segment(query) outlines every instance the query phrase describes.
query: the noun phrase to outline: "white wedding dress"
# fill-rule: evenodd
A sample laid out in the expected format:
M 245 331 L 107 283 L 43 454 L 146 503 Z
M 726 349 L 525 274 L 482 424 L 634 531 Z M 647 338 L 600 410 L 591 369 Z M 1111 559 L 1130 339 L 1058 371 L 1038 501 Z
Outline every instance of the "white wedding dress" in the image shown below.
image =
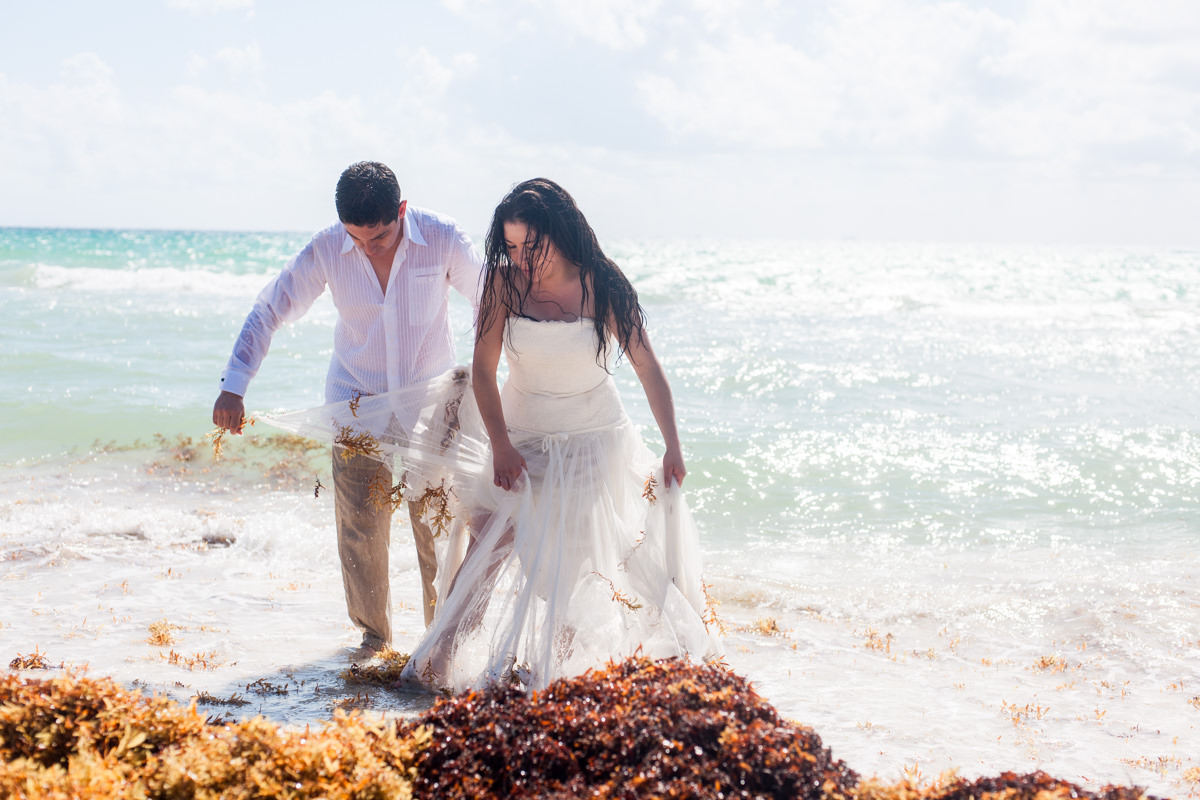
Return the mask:
M 402 680 L 456 692 L 492 681 L 513 681 L 534 689 L 629 655 L 712 657 L 720 653 L 719 641 L 708 627 L 698 534 L 679 486 L 663 486 L 661 462 L 642 441 L 626 413 L 607 365 L 598 364 L 593 322 L 543 322 L 513 316 L 508 322 L 504 343 L 509 375 L 500 395 L 511 440 L 527 462 L 527 474 L 513 492 L 493 486 L 491 460 L 479 414 L 461 367 L 423 388 L 363 399 L 351 416 L 345 408 L 327 406 L 317 419 L 333 419 L 335 428 L 369 430 L 384 444 L 383 453 L 400 459 L 410 500 L 424 487 L 451 487 L 454 519 L 439 556 L 439 603 L 434 620 L 412 653 Z M 307 430 L 293 414 L 267 421 L 313 436 L 311 412 Z

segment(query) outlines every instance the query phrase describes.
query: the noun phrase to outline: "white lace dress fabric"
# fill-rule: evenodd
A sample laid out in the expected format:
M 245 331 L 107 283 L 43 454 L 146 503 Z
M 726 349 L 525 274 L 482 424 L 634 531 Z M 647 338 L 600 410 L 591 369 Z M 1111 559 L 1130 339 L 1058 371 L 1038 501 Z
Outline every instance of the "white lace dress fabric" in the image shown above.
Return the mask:
M 412 653 L 404 679 L 455 692 L 495 681 L 518 681 L 531 690 L 629 655 L 710 657 L 720 653 L 720 644 L 707 627 L 698 532 L 679 488 L 663 486 L 661 460 L 642 441 L 625 411 L 610 372 L 598 362 L 592 322 L 547 322 L 510 318 L 504 342 L 510 375 L 500 394 L 511 439 L 527 462 L 527 476 L 513 492 L 495 487 L 485 433 L 472 396 L 453 375 L 422 395 L 365 398 L 353 420 L 356 425 L 382 428 L 373 418 L 390 407 L 396 453 L 408 471 L 409 492 L 444 480 L 452 487 L 458 524 L 446 538 L 439 560 L 439 604 L 434 621 Z M 459 431 L 446 436 L 443 410 L 454 407 Z M 322 418 L 348 418 L 327 410 Z

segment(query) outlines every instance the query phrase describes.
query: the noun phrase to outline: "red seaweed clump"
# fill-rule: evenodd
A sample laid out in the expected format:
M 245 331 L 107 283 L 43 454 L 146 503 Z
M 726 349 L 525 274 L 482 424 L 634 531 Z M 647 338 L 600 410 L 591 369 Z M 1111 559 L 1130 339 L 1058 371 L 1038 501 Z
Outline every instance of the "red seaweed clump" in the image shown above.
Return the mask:
M 635 658 L 571 679 L 559 681 L 533 695 L 500 685 L 441 701 L 410 725 L 431 727 L 433 736 L 427 748 L 418 754 L 415 794 L 441 800 L 495 798 L 782 798 L 810 800 L 852 797 L 858 775 L 834 757 L 812 730 L 785 720 L 740 677 L 717 665 L 697 665 L 681 659 L 657 661 Z
M 994 777 L 982 777 L 972 781 L 957 777 L 935 781 L 933 786 L 922 786 L 908 782 L 886 785 L 871 780 L 860 784 L 856 792 L 856 800 L 1159 800 L 1135 787 L 1106 786 L 1094 793 L 1069 782 L 1051 776 L 1043 771 L 1024 774 L 1004 772 Z
M 1011 772 L 1004 772 L 995 777 L 985 777 L 972 782 L 960 781 L 947 787 L 944 792 L 931 792 L 926 795 L 927 800 L 973 800 L 977 798 L 1037 798 L 1041 800 L 1051 800 L 1055 798 L 1066 800 L 1149 800 L 1151 796 L 1146 795 L 1139 787 L 1106 786 L 1096 792 L 1087 791 L 1076 785 L 1039 771 L 1019 776 Z

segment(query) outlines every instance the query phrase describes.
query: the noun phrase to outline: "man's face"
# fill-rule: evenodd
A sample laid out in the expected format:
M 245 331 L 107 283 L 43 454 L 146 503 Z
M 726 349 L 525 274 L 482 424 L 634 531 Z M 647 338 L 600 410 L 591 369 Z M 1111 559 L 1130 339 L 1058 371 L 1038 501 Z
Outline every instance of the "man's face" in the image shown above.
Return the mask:
M 397 219 L 385 224 L 379 224 L 368 226 L 362 226 L 343 223 L 345 229 L 352 240 L 368 257 L 374 257 L 388 252 L 393 249 L 403 234 L 403 220 L 407 201 L 402 201 L 400 207 Z

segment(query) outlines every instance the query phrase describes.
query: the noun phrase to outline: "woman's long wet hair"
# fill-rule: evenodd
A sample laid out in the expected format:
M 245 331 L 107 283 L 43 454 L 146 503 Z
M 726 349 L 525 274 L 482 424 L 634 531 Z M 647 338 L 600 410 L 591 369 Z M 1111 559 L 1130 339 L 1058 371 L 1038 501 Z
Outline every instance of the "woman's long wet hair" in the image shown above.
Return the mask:
M 547 179 L 535 178 L 516 185 L 496 208 L 485 242 L 486 271 L 478 318 L 477 340 L 484 335 L 488 326 L 520 314 L 533 286 L 529 276 L 512 262 L 505 241 L 504 224 L 510 221 L 526 224 L 531 240 L 526 242 L 526 252 L 545 257 L 547 239 L 566 258 L 579 267 L 583 308 L 587 307 L 589 296 L 593 299 L 593 322 L 597 335 L 597 361 L 605 365 L 610 335 L 615 336 L 620 353 L 626 352 L 632 343 L 642 341 L 645 315 L 633 286 L 615 263 L 604 254 L 592 229 L 573 199 L 561 186 Z M 503 315 L 493 314 L 499 307 L 505 311 Z

